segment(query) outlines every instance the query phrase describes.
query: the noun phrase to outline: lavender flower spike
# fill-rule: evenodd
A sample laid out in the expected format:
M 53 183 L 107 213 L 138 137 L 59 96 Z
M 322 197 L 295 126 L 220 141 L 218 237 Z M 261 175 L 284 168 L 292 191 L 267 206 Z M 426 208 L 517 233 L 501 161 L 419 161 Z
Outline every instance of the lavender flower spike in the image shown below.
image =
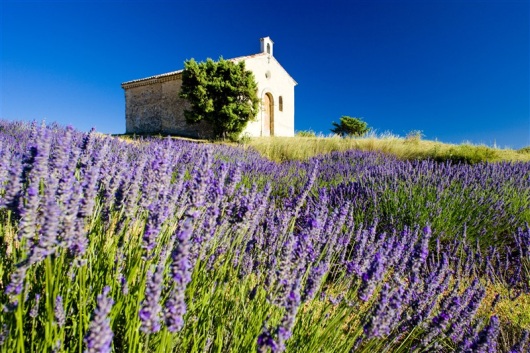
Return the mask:
M 3 324 L 2 328 L 0 330 L 0 347 L 2 346 L 9 336 L 9 330 L 6 324 Z
M 114 302 L 108 295 L 110 291 L 110 287 L 106 286 L 104 289 L 102 294 L 98 295 L 97 300 L 97 306 L 93 314 L 88 333 L 85 337 L 84 341 L 87 347 L 84 353 L 110 353 L 112 344 L 113 334 L 110 325 L 110 319 L 108 316 Z
M 148 277 L 146 286 L 145 297 L 142 302 L 142 306 L 139 312 L 139 316 L 142 322 L 141 327 L 141 331 L 148 333 L 154 333 L 159 331 L 161 326 L 160 323 L 161 306 L 159 302 L 161 295 L 163 284 L 163 275 L 164 267 L 159 264 L 153 274 L 149 269 L 147 276 Z
M 57 296 L 55 301 L 54 316 L 57 323 L 59 327 L 63 327 L 64 325 L 66 320 L 65 315 L 63 304 L 63 300 L 61 296 Z
M 262 329 L 262 333 L 258 336 L 257 341 L 258 345 L 257 352 L 260 353 L 264 353 L 268 351 L 270 347 L 271 352 L 279 352 L 279 347 L 270 331 L 266 326 L 265 322 Z
M 386 271 L 385 266 L 384 259 L 381 254 L 381 252 L 377 252 L 367 272 L 362 275 L 362 282 L 360 287 L 358 291 L 358 298 L 363 301 L 369 300 L 373 293 L 377 284 L 383 277 Z
M 174 286 L 171 291 L 170 295 L 165 304 L 165 310 L 164 314 L 167 327 L 170 332 L 176 332 L 181 330 L 184 324 L 184 317 L 187 310 L 185 299 L 185 291 L 186 287 L 191 280 L 191 275 L 193 266 L 190 257 L 190 240 L 193 230 L 193 218 L 189 217 L 185 219 L 183 224 L 177 235 L 179 243 L 174 248 L 171 255 L 172 261 L 170 268 L 171 276 L 174 282 Z
M 38 316 L 39 308 L 39 304 L 41 296 L 40 294 L 36 294 L 35 297 L 35 303 L 33 307 L 31 309 L 29 313 L 30 317 L 34 319 Z
M 495 316 L 490 317 L 490 324 L 483 329 L 478 335 L 474 341 L 470 348 L 465 351 L 467 353 L 493 353 L 497 352 L 497 337 L 499 333 L 499 319 Z

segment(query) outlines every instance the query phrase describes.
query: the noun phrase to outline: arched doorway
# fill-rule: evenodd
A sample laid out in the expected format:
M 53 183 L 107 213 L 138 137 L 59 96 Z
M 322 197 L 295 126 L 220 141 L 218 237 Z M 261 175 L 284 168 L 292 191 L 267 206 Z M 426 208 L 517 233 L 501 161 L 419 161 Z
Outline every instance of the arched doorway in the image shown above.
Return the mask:
M 262 127 L 262 131 L 261 136 L 274 136 L 274 104 L 272 95 L 269 93 L 265 93 L 263 100 L 263 110 Z

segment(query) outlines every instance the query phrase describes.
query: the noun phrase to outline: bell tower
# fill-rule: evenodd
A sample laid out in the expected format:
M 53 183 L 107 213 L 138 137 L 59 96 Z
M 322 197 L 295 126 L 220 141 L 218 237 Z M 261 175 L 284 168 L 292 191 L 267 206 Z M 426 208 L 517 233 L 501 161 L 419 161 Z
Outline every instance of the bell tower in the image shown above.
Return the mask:
M 268 36 L 260 39 L 261 45 L 261 53 L 266 53 L 270 55 L 271 56 L 273 56 L 273 42 Z

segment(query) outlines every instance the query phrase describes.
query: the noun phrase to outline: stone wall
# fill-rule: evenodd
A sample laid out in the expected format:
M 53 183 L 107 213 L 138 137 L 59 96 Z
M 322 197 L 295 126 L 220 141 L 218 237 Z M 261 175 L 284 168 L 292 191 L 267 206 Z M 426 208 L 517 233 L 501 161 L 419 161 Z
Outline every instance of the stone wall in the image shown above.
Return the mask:
M 179 97 L 182 82 L 180 77 L 173 77 L 169 79 L 155 80 L 135 84 L 133 83 L 129 84 L 125 87 L 126 113 L 126 133 L 147 134 L 159 133 L 170 134 L 200 138 L 207 138 L 211 137 L 211 129 L 206 123 L 192 124 L 187 124 L 184 115 L 184 110 L 189 108 L 189 104 L 186 100 Z

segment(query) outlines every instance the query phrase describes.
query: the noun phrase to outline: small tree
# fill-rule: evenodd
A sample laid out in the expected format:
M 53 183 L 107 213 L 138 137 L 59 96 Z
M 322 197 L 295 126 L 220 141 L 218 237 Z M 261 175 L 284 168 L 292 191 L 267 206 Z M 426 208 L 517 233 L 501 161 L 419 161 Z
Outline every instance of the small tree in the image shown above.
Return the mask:
M 193 59 L 186 61 L 182 77 L 182 85 L 180 96 L 188 100 L 191 105 L 191 109 L 184 112 L 187 123 L 198 123 L 203 120 L 211 125 L 215 138 L 235 137 L 241 133 L 249 121 L 256 117 L 259 107 L 259 100 L 257 94 L 257 85 L 252 72 L 246 70 L 244 61 L 237 63 L 220 58 L 218 62 L 209 59 L 205 62 L 198 63 Z
M 330 130 L 334 133 L 339 135 L 343 137 L 348 136 L 362 136 L 371 131 L 366 122 L 365 122 L 360 118 L 345 116 L 340 117 L 340 123 L 332 122 L 334 128 Z

